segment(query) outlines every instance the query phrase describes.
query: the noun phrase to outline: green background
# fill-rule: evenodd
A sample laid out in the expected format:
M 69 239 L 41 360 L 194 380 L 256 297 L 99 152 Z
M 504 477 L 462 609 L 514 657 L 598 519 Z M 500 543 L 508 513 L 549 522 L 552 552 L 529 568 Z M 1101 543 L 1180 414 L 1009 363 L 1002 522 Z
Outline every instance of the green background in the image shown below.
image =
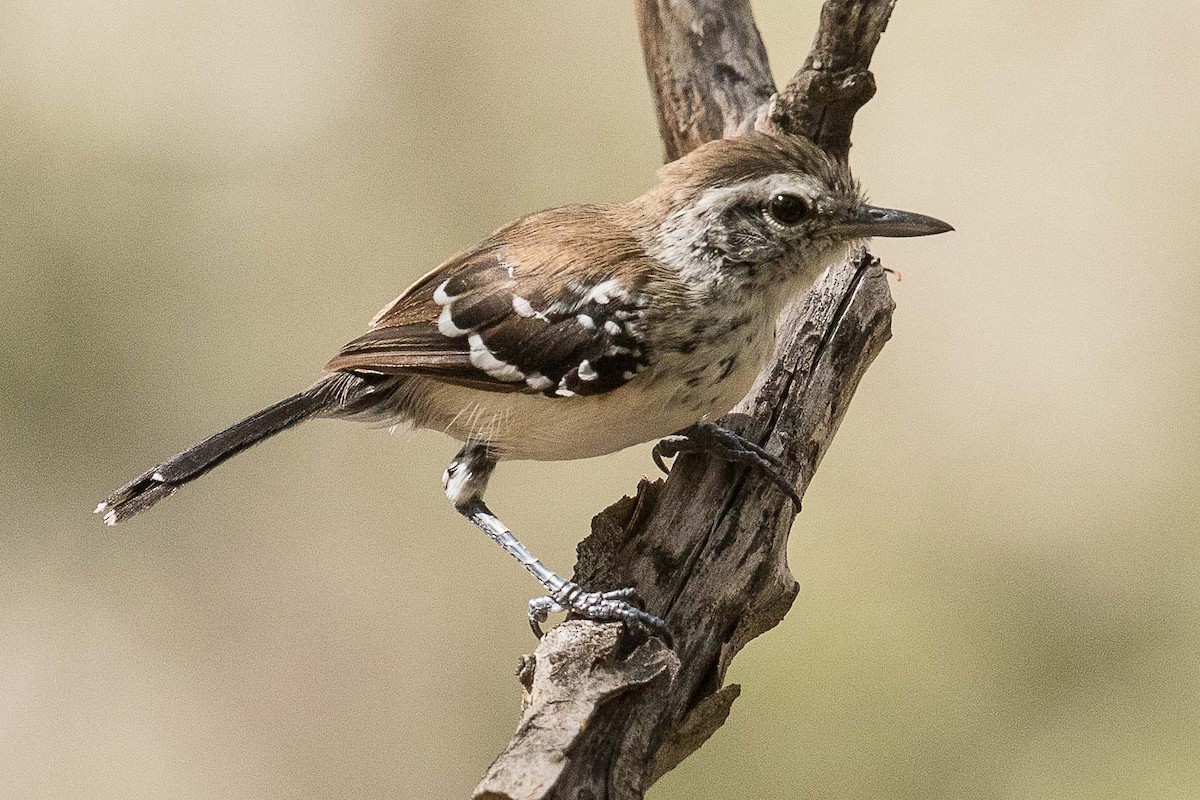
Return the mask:
M 522 612 L 536 585 L 446 505 L 438 479 L 457 444 L 435 434 L 396 434 L 325 421 L 248 453 L 130 525 L 106 530 L 88 512 L 109 489 L 184 446 L 310 381 L 330 354 L 416 276 L 520 213 L 565 202 L 627 199 L 650 185 L 661 154 L 629 3 L 153 2 L 6 2 L 0 5 L 0 756 L 0 796 L 7 798 L 464 798 L 518 722 L 517 656 L 533 647 Z M 1192 2 L 903 0 L 873 62 L 882 91 L 859 115 L 852 164 L 876 201 L 943 217 L 959 228 L 950 237 L 877 243 L 876 253 L 897 270 L 895 336 L 868 374 L 808 495 L 788 552 L 802 591 L 788 619 L 741 654 L 729 677 L 745 686 L 726 727 L 651 793 L 667 798 L 1189 798 L 1200 795 L 1200 340 L 1197 212 L 1200 7 Z M 655 471 L 644 446 L 599 460 L 505 466 L 493 480 L 490 503 L 548 563 L 567 570 L 590 516 Z M 754 3 L 778 78 L 800 66 L 816 24 L 817 0 Z

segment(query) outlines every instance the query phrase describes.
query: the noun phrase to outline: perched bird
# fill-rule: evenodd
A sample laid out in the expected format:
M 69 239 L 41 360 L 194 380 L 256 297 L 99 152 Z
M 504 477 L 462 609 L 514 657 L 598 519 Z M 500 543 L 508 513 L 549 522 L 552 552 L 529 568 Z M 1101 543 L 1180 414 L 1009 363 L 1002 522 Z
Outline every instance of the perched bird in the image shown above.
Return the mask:
M 304 420 L 330 418 L 440 430 L 465 443 L 442 477 L 452 505 L 527 568 L 548 593 L 530 602 L 529 617 L 536 634 L 549 612 L 565 610 L 665 634 L 664 622 L 639 608 L 633 589 L 589 592 L 545 567 L 483 503 L 484 489 L 499 460 L 560 460 L 597 456 L 674 434 L 654 455 L 701 450 L 762 468 L 797 502 L 795 488 L 778 473 L 779 461 L 760 447 L 712 423 L 743 398 L 773 349 L 776 319 L 786 304 L 811 287 L 826 266 L 844 258 L 852 245 L 872 236 L 917 236 L 947 232 L 951 226 L 930 217 L 867 205 L 847 168 L 801 137 L 757 132 L 708 143 L 661 169 L 657 186 L 628 203 L 564 206 L 522 217 L 426 274 L 376 315 L 368 332 L 344 346 L 313 386 L 276 403 L 156 466 L 115 491 L 95 509 L 110 526 L 144 510 L 233 455 Z

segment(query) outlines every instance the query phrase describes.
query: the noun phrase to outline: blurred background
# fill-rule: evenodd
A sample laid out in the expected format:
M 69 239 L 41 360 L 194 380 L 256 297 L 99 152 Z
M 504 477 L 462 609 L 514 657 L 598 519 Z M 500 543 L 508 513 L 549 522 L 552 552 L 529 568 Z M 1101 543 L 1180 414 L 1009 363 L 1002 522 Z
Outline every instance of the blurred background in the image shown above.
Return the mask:
M 416 276 L 516 215 L 564 202 L 628 199 L 650 185 L 661 156 L 630 3 L 189 2 L 7 2 L 0 4 L 0 604 L 0 798 L 465 798 L 519 720 L 516 658 L 534 646 L 522 616 L 535 584 L 446 505 L 439 476 L 458 445 L 433 433 L 399 435 L 331 422 L 314 423 L 244 455 L 136 522 L 110 530 L 88 512 L 110 489 L 177 450 L 310 381 L 331 353 Z M 893 339 L 866 377 L 792 533 L 790 564 L 804 588 L 788 619 L 737 658 L 729 678 L 745 686 L 726 727 L 651 792 L 654 798 L 1188 798 L 1200 795 L 1200 340 L 1196 210 L 1200 8 L 1189 0 L 977 3 L 903 0 L 873 61 L 881 92 L 858 117 L 852 164 L 875 200 L 952 220 L 956 235 L 875 245 L 887 265 L 900 271 Z M 488 501 L 549 564 L 568 571 L 590 516 L 654 472 L 646 446 L 599 460 L 502 468 Z M 754 3 L 778 79 L 800 67 L 816 25 L 818 0 Z

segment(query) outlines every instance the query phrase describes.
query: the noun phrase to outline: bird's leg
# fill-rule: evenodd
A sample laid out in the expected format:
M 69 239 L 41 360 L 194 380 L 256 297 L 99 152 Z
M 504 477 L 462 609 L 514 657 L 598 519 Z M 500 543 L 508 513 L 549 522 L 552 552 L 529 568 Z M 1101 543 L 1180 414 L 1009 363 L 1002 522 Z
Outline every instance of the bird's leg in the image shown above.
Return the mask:
M 664 473 L 669 472 L 662 459 L 686 453 L 705 453 L 724 460 L 757 467 L 793 501 L 798 513 L 801 508 L 801 498 L 794 486 L 784 475 L 785 466 L 781 460 L 756 444 L 736 433 L 713 423 L 695 423 L 680 431 L 673 437 L 661 441 L 654 446 L 652 456 L 656 464 Z
M 551 612 L 568 611 L 590 619 L 621 621 L 631 628 L 658 635 L 670 642 L 664 620 L 638 609 L 636 590 L 628 588 L 605 592 L 588 592 L 549 569 L 526 548 L 484 503 L 482 497 L 497 462 L 485 443 L 467 443 L 444 472 L 443 482 L 446 493 L 456 510 L 484 532 L 526 568 L 545 588 L 549 594 L 529 601 L 529 623 L 536 636 L 542 637 L 541 624 Z

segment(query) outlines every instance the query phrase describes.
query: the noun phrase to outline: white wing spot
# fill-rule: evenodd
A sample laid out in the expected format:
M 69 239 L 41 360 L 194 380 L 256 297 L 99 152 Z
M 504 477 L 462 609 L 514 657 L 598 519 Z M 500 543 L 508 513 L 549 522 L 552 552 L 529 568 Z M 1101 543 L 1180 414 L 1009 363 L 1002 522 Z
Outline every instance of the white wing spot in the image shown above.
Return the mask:
M 596 327 L 594 319 L 590 315 L 584 314 L 579 314 L 576 319 L 582 328 L 589 329 L 593 329 Z
M 519 316 L 527 318 L 535 318 L 547 322 L 549 321 L 545 314 L 534 309 L 528 300 L 514 293 L 512 300 L 513 309 Z
M 452 304 L 456 297 L 450 295 L 445 291 L 450 279 L 446 279 L 436 288 L 433 294 L 433 300 L 443 308 L 437 320 L 437 326 L 440 333 L 449 338 L 456 338 L 471 332 L 467 329 L 463 329 L 454 324 L 452 317 Z
M 433 299 L 438 305 L 443 306 L 449 305 L 456 298 L 447 294 L 445 290 L 448 284 L 450 279 L 445 280 L 435 290 L 433 294 Z
M 437 324 L 439 332 L 443 335 L 450 338 L 455 338 L 463 336 L 471 332 L 469 329 L 463 329 L 458 327 L 452 320 L 452 300 L 448 304 L 444 305 L 438 319 Z
M 473 366 L 484 371 L 490 376 L 502 381 L 520 381 L 525 379 L 525 374 L 512 365 L 496 358 L 484 343 L 480 334 L 474 333 L 469 336 L 468 341 L 470 349 L 470 360 Z
M 621 332 L 621 328 L 619 324 L 611 320 L 605 322 L 604 327 L 605 331 L 615 336 Z
M 588 359 L 582 360 L 577 369 L 577 373 L 579 378 L 584 381 L 591 381 L 596 379 L 600 376 L 593 368 Z
M 549 378 L 539 373 L 531 373 L 525 379 L 528 386 L 535 391 L 544 391 L 554 386 L 554 382 Z
M 627 297 L 626 293 L 622 288 L 619 281 L 615 278 L 604 281 L 592 287 L 583 294 L 582 300 L 584 303 L 589 302 L 594 302 L 601 305 L 607 304 L 614 297 Z

